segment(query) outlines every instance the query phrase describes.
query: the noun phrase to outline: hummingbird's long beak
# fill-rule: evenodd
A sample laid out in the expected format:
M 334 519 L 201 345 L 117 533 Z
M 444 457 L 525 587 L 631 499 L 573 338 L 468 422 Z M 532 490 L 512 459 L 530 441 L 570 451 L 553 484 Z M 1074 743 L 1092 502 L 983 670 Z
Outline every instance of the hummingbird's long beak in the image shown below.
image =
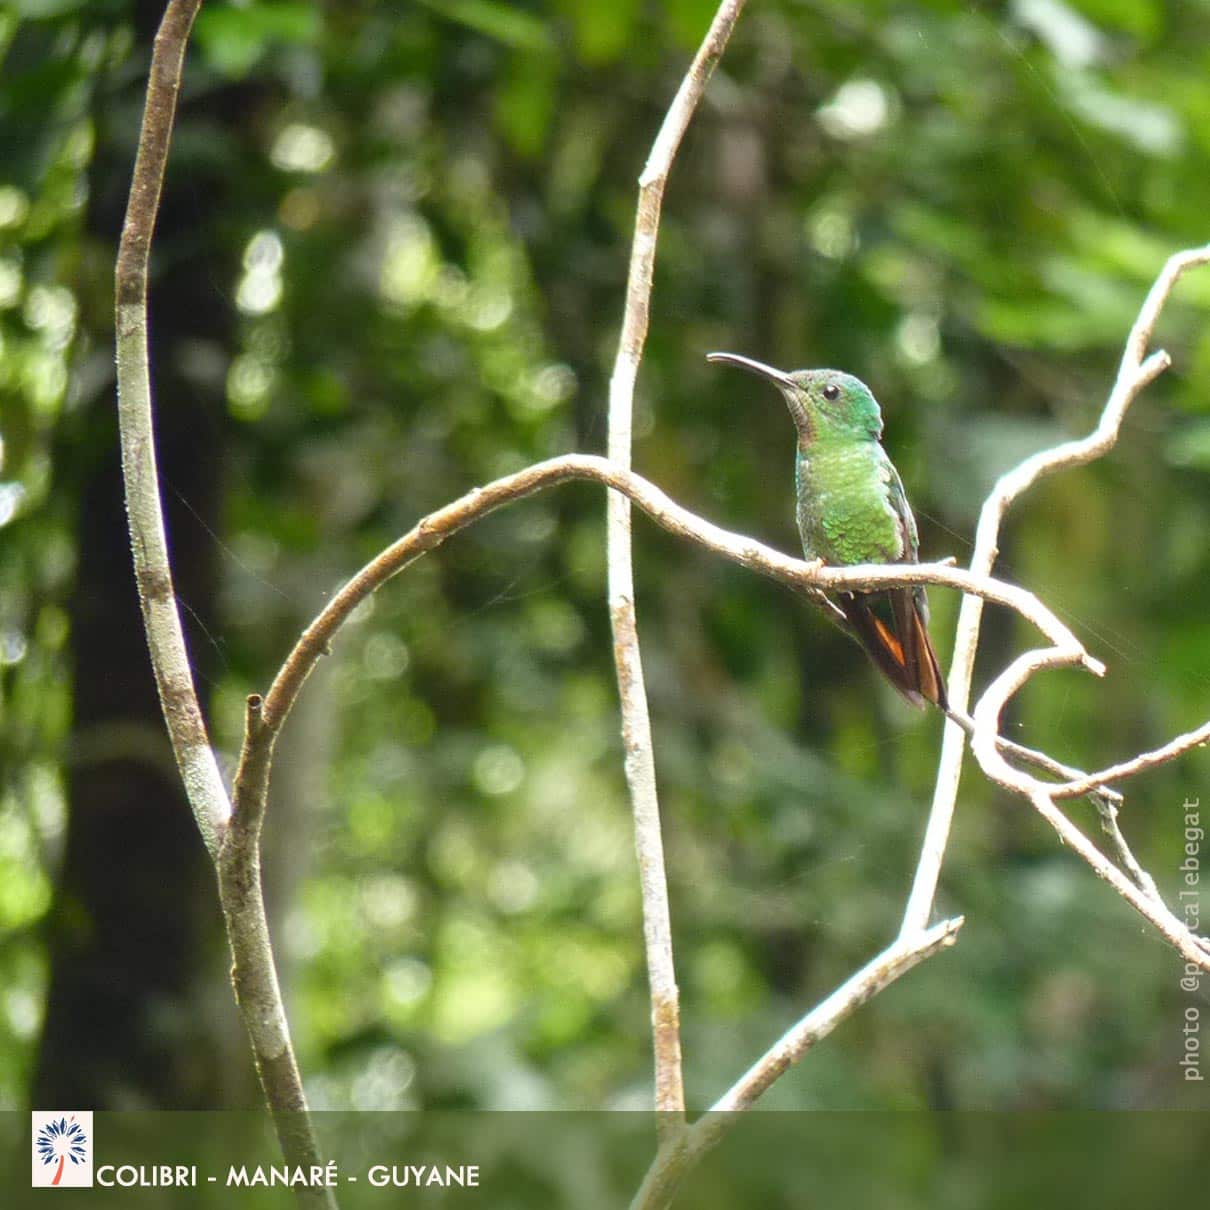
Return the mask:
M 804 393 L 789 374 L 761 362 L 736 354 L 724 352 L 707 353 L 707 360 L 712 363 L 733 365 L 772 382 L 781 392 L 802 439 L 809 442 L 813 439 L 813 424 L 804 403 Z
M 764 363 L 741 355 L 725 352 L 712 352 L 707 354 L 707 362 L 732 365 L 767 379 L 782 387 L 793 387 L 788 374 Z

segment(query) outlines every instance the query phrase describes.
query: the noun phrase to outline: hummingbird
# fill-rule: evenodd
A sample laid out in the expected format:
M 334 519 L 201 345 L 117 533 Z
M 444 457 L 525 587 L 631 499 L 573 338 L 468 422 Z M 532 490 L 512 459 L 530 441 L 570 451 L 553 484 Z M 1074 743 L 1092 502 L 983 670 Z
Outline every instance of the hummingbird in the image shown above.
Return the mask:
M 707 354 L 707 361 L 736 366 L 771 381 L 783 396 L 798 432 L 795 472 L 798 526 L 805 558 L 837 566 L 871 563 L 914 563 L 918 561 L 918 529 L 899 474 L 880 442 L 883 426 L 880 407 L 868 386 L 852 375 L 832 369 L 810 369 L 785 372 L 738 354 L 719 352 Z M 943 676 L 928 634 L 928 607 L 924 587 L 914 586 L 871 592 L 838 592 L 835 602 L 844 629 L 863 647 L 875 665 L 908 702 L 921 709 L 927 700 L 946 712 L 948 708 Z

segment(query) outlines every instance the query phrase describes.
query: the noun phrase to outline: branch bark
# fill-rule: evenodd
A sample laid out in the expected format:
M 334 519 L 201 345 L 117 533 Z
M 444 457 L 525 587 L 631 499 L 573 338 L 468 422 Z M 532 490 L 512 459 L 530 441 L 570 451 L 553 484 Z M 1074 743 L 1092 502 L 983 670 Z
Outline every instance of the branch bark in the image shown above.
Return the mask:
M 148 338 L 149 259 L 179 94 L 186 46 L 201 0 L 170 0 L 155 39 L 141 130 L 115 272 L 115 292 L 119 430 L 127 512 L 138 594 L 163 714 L 193 815 L 216 869 L 232 955 L 234 991 L 249 1035 L 266 1100 L 274 1116 L 283 1155 L 291 1166 L 318 1164 L 320 1160 L 289 1035 L 266 924 L 260 874 L 259 828 L 232 827 L 232 810 L 209 739 L 195 689 L 174 589 L 156 463 Z M 331 1190 L 298 1189 L 300 1205 L 336 1207 Z
M 632 805 L 643 915 L 645 950 L 651 1002 L 657 1120 L 662 1139 L 683 1125 L 684 1101 L 679 1009 L 651 727 L 640 650 L 634 592 L 630 504 L 624 496 L 611 492 L 607 501 L 608 594 L 615 667 L 619 691 L 625 774 Z M 641 177 L 621 333 L 609 389 L 608 456 L 619 469 L 628 470 L 631 464 L 634 389 L 648 329 L 655 255 L 663 193 L 679 144 L 744 5 L 744 0 L 723 0 L 667 112 Z
M 119 420 L 125 498 L 139 599 L 165 722 L 192 809 L 208 851 L 215 858 L 230 815 L 230 807 L 199 704 L 191 672 L 169 562 L 154 443 L 147 324 L 148 271 L 150 251 L 175 115 L 186 43 L 201 0 L 171 0 L 155 40 L 141 133 L 115 271 L 116 327 Z

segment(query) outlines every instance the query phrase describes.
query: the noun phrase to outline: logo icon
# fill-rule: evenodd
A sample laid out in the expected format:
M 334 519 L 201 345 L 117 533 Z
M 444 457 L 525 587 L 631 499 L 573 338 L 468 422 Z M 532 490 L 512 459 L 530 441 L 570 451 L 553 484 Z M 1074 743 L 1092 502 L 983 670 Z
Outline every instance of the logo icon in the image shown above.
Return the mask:
M 93 1111 L 33 1111 L 32 1116 L 32 1187 L 93 1187 Z

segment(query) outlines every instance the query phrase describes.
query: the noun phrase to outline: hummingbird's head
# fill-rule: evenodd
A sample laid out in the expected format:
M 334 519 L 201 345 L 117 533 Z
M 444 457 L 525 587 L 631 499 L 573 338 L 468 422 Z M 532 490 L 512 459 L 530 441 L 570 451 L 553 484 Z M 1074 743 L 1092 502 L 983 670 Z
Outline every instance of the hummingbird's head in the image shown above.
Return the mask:
M 877 440 L 882 433 L 882 420 L 879 407 L 868 387 L 856 377 L 837 370 L 815 369 L 786 372 L 737 354 L 717 352 L 706 355 L 708 362 L 735 365 L 772 382 L 782 393 L 803 442 L 812 443 L 824 431 L 836 435 Z

